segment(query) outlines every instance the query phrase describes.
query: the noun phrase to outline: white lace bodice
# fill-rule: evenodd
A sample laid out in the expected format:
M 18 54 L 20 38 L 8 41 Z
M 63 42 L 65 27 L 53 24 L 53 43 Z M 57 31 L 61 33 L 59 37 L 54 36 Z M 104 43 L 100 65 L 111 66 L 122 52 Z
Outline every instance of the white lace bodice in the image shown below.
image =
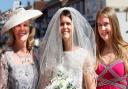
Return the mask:
M 87 55 L 87 52 L 83 49 L 81 48 L 72 52 L 68 51 L 70 52 L 65 52 L 63 64 L 62 65 L 69 75 L 73 77 L 72 78 L 74 82 L 79 88 L 77 89 L 82 89 L 82 83 L 83 79 L 82 81 L 83 75 L 83 65 Z
M 64 72 L 64 76 L 68 76 L 70 78 L 65 81 L 64 79 L 64 82 L 71 81 L 72 83 L 73 84 L 74 84 L 76 89 L 82 89 L 83 75 L 83 65 L 86 58 L 87 54 L 86 50 L 85 50 L 81 48 L 80 49 L 73 51 L 68 51 L 64 52 L 64 55 L 62 64 L 61 64 L 57 67 L 57 71 L 55 72 L 55 76 L 53 77 L 56 77 L 59 70 L 60 71 L 61 71 L 63 75 Z M 53 89 L 53 86 L 56 85 L 57 82 L 52 82 L 54 83 L 48 85 L 46 89 Z M 66 88 L 62 88 L 60 89 L 64 89 Z M 64 83 L 63 83 L 64 85 L 66 84 Z

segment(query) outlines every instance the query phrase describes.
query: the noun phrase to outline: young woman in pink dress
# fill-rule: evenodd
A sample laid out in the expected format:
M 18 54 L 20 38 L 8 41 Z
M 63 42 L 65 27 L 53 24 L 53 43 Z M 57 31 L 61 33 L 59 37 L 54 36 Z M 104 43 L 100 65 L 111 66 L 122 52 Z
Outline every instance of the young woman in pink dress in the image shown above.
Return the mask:
M 115 9 L 113 9 L 109 7 L 105 7 L 97 13 L 96 20 L 96 33 L 97 51 L 97 63 L 96 72 L 98 76 L 97 81 L 97 89 L 126 89 L 127 83 L 126 79 L 128 72 L 128 53 L 126 49 L 127 45 L 128 45 L 127 42 L 124 41 L 121 35 L 119 24 L 116 14 L 114 10 Z

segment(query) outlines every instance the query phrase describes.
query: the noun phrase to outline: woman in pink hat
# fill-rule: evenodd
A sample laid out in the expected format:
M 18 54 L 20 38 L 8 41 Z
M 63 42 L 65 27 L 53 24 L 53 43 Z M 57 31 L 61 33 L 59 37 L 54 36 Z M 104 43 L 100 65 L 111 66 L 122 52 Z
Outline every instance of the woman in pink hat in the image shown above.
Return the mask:
M 37 58 L 35 53 L 32 52 L 33 48 L 34 40 L 35 30 L 31 25 L 30 20 L 33 19 L 34 19 L 42 15 L 42 12 L 41 12 L 37 10 L 26 10 L 23 8 L 19 8 L 13 11 L 11 16 L 5 24 L 2 30 L 2 34 L 7 33 L 10 35 L 8 42 L 7 40 L 8 45 L 8 49 L 4 52 L 0 60 L 0 89 L 36 89 L 36 87 L 38 80 L 38 73 Z

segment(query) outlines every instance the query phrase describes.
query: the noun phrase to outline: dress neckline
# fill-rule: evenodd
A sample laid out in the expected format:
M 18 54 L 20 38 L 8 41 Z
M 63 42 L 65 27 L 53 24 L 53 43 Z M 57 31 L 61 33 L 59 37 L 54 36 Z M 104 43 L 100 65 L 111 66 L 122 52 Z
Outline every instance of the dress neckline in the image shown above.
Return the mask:
M 118 63 L 124 62 L 120 59 L 117 59 L 115 60 L 109 64 L 102 63 L 98 63 L 104 66 L 105 67 L 112 66 Z
M 78 49 L 71 51 L 65 51 L 63 52 L 67 54 L 68 53 L 72 53 L 77 52 L 82 49 L 84 48 L 78 48 Z

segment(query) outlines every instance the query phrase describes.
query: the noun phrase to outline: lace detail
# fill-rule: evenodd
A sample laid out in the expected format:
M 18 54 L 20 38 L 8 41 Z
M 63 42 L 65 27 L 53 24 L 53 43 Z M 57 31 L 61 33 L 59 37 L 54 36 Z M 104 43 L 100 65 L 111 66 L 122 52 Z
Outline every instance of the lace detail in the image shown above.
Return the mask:
M 82 89 L 82 84 L 83 78 L 82 80 L 83 76 L 83 66 L 85 59 L 87 56 L 86 52 L 87 53 L 84 49 L 83 49 L 81 48 L 75 51 L 71 51 L 65 52 L 65 55 L 64 55 L 62 64 L 58 65 L 57 69 L 54 74 L 51 84 L 50 84 L 45 88 L 48 89 L 55 89 L 57 88 L 52 88 L 50 87 L 56 86 L 60 87 L 61 86 L 57 85 L 58 83 L 63 85 L 64 86 L 58 89 Z M 62 71 L 60 72 L 64 75 L 63 76 L 59 77 L 61 76 L 58 77 L 58 71 Z M 62 84 L 60 80 L 61 78 L 63 79 L 63 83 Z M 65 78 L 64 80 L 62 77 L 64 76 Z M 63 88 L 65 87 L 71 87 L 69 88 Z M 76 88 L 73 88 L 74 87 Z
M 8 77 L 8 73 L 7 69 L 8 69 L 6 57 L 7 56 L 3 55 L 2 56 L 0 60 L 0 89 L 8 89 L 7 84 Z
M 18 58 L 15 54 L 14 56 L 14 52 L 12 51 L 8 51 L 4 54 L 5 58 L 3 59 L 7 61 L 5 65 L 8 67 L 2 71 L 5 71 L 3 72 L 7 71 L 7 75 L 4 74 L 7 78 L 6 84 L 7 83 L 9 84 L 5 86 L 10 88 L 8 89 L 35 89 L 37 84 L 38 76 L 37 67 L 35 62 L 31 64 L 28 64 L 24 63 L 18 64 L 14 62 L 16 60 L 13 60 Z M 34 57 L 31 56 L 27 57 L 27 59 L 32 60 L 32 58 Z M 21 59 L 24 60 L 26 59 Z

